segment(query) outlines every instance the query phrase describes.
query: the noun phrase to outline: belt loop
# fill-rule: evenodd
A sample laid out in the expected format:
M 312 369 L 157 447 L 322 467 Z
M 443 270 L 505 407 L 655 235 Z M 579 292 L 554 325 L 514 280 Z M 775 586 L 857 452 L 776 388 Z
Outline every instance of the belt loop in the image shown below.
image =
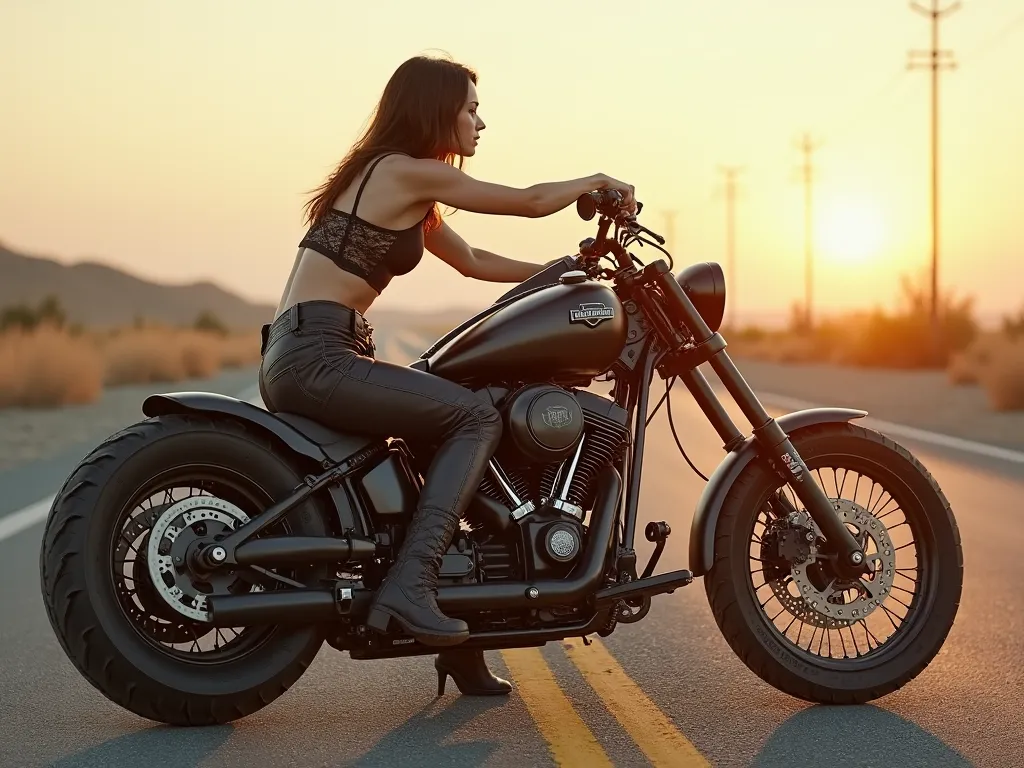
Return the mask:
M 289 311 L 290 328 L 291 332 L 296 333 L 298 332 L 299 324 L 298 304 L 293 304 Z
M 261 347 L 260 351 L 261 357 L 265 355 L 268 344 L 269 336 L 271 328 L 271 324 L 264 324 L 261 328 Z

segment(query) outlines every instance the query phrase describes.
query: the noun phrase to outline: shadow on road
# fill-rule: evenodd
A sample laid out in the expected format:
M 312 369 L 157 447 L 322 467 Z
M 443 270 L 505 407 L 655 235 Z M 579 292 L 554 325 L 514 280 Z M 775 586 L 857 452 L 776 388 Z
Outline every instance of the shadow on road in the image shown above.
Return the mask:
M 786 721 L 774 731 L 751 764 L 754 768 L 841 765 L 845 768 L 858 768 L 862 766 L 899 766 L 903 768 L 971 767 L 972 763 L 931 733 L 889 711 L 870 705 L 856 706 L 815 706 L 800 712 Z
M 504 705 L 505 697 L 494 697 L 500 700 L 467 697 L 458 699 L 442 710 L 435 702 L 427 705 L 397 728 L 389 732 L 366 753 L 356 760 L 340 764 L 338 768 L 394 768 L 398 766 L 417 766 L 428 764 L 434 768 L 470 768 L 484 764 L 501 745 L 500 739 L 467 741 L 460 735 L 457 743 L 448 743 L 456 732 L 486 710 Z
M 183 728 L 161 725 L 124 735 L 72 755 L 64 757 L 51 764 L 51 768 L 111 768 L 115 766 L 138 766 L 143 765 L 147 768 L 197 768 L 227 741 L 234 729 L 231 725 Z

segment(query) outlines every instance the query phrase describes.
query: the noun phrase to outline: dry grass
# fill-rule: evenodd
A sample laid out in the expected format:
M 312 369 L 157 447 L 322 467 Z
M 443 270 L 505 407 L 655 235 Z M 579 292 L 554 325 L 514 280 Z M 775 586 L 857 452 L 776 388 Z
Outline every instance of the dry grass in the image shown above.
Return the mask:
M 99 396 L 102 388 L 103 361 L 86 341 L 54 328 L 42 327 L 30 332 L 12 331 L 0 334 L 0 409 L 14 406 L 41 407 L 61 404 L 79 404 L 91 402 Z
M 221 369 L 257 364 L 259 360 L 259 334 L 222 334 L 157 327 L 125 329 L 103 334 L 69 332 L 43 326 L 32 331 L 9 331 L 0 335 L 0 407 L 48 407 L 92 402 L 98 398 L 104 386 L 145 383 L 171 382 L 215 376 Z

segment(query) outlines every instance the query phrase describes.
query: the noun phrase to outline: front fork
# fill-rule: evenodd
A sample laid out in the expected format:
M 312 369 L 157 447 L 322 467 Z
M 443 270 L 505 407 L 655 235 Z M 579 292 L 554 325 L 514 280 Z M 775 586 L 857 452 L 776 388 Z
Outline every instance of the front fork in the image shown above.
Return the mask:
M 659 260 L 645 267 L 644 278 L 651 278 L 693 334 L 695 347 L 686 351 L 673 372 L 682 376 L 695 395 L 703 394 L 698 400 L 729 449 L 743 440 L 742 435 L 726 414 L 704 380 L 705 392 L 699 393 L 692 386 L 698 379 L 684 375 L 704 362 L 709 362 L 751 425 L 754 436 L 781 476 L 792 485 L 797 495 L 838 557 L 837 569 L 841 575 L 856 578 L 864 573 L 865 556 L 858 541 L 839 516 L 823 489 L 809 477 L 809 471 L 786 433 L 766 411 L 725 350 L 727 345 L 719 333 L 712 331 L 663 261 Z

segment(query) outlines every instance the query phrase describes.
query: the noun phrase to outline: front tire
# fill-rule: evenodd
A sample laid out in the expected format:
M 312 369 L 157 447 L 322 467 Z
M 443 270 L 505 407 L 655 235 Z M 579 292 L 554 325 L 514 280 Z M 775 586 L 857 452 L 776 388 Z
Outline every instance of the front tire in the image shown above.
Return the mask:
M 285 692 L 309 666 L 324 640 L 318 627 L 246 628 L 228 641 L 226 630 L 216 630 L 213 652 L 200 647 L 213 629 L 176 611 L 154 588 L 146 558 L 148 535 L 160 510 L 166 510 L 178 489 L 185 487 L 228 500 L 227 509 L 243 509 L 250 519 L 302 482 L 297 470 L 276 454 L 269 439 L 232 420 L 170 414 L 141 422 L 110 437 L 79 464 L 57 495 L 46 523 L 40 557 L 40 574 L 46 613 L 65 653 L 85 678 L 110 700 L 142 717 L 174 725 L 204 725 L 229 722 L 257 711 Z M 262 534 L 329 535 L 324 510 L 311 499 Z M 309 584 L 323 574 L 308 568 L 287 575 Z
M 864 580 L 866 601 L 855 583 L 844 593 L 842 580 L 829 573 L 827 560 L 807 554 L 801 539 L 812 540 L 816 529 L 812 522 L 792 534 L 778 533 L 790 523 L 780 521 L 779 507 L 803 509 L 795 495 L 761 458 L 746 466 L 727 496 L 716 528 L 714 564 L 705 577 L 705 588 L 715 619 L 729 645 L 749 668 L 768 684 L 797 698 L 818 703 L 853 704 L 867 702 L 897 690 L 920 674 L 937 654 L 952 627 L 961 597 L 963 560 L 959 532 L 948 502 L 930 474 L 907 450 L 877 432 L 845 423 L 820 425 L 797 431 L 790 437 L 810 471 L 808 481 L 817 481 L 828 496 L 842 505 L 848 520 L 858 519 L 864 537 L 877 543 L 878 580 Z M 913 560 L 906 551 L 910 545 L 897 546 L 897 528 L 901 535 L 912 533 L 915 546 Z M 793 506 L 771 503 L 780 488 Z M 880 637 L 887 621 L 893 631 L 884 641 Z M 855 500 L 847 499 L 856 474 Z M 827 468 L 834 468 L 833 482 L 827 482 Z M 904 522 L 889 517 L 902 510 Z M 788 563 L 775 551 L 792 556 Z M 799 513 L 789 520 L 807 520 Z M 807 649 L 801 644 L 810 635 Z

